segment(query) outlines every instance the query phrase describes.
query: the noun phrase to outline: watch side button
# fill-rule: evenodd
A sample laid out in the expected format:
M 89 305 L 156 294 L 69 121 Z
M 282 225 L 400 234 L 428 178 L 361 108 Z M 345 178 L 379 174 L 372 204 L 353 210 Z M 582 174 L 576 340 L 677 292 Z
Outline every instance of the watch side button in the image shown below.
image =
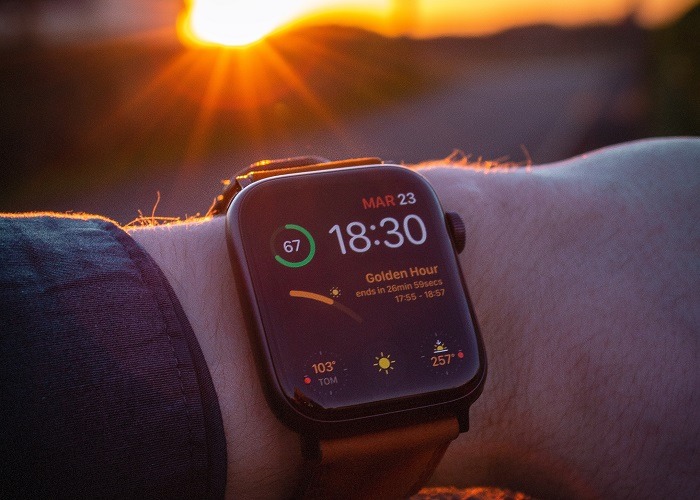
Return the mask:
M 466 241 L 466 228 L 464 223 L 460 216 L 455 212 L 445 212 L 445 219 L 447 227 L 457 252 L 460 253 L 464 250 Z

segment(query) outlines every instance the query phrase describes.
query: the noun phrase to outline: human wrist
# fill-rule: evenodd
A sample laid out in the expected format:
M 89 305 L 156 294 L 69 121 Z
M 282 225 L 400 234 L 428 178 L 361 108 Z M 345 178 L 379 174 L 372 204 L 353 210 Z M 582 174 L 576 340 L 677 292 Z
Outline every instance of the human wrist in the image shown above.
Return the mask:
M 275 420 L 262 397 L 262 390 L 257 380 L 247 382 L 247 387 L 236 387 L 232 397 L 245 409 L 246 416 L 229 409 L 232 379 L 240 383 L 240 374 L 225 375 L 227 370 L 233 372 L 229 362 L 222 363 L 221 356 L 225 353 L 225 360 L 237 360 L 238 366 L 247 367 L 243 372 L 255 376 L 256 372 L 243 325 L 243 318 L 234 284 L 227 250 L 223 217 L 208 220 L 137 230 L 132 233 L 160 264 L 179 298 L 200 341 L 220 398 L 224 419 L 230 418 L 229 450 L 230 474 L 236 484 L 253 483 L 258 471 L 264 471 L 268 480 L 274 475 L 268 471 L 275 469 L 279 479 L 278 484 L 286 486 L 261 496 L 283 496 L 284 492 L 293 491 L 300 458 L 296 436 Z M 241 452 L 241 444 L 246 442 L 257 448 L 248 451 L 249 455 L 243 464 L 236 465 L 237 457 L 246 458 Z M 254 423 L 258 433 L 246 428 L 245 419 L 260 419 Z M 237 489 L 239 495 L 251 496 L 254 491 Z M 239 329 L 233 331 L 228 325 L 238 325 Z M 238 441 L 232 451 L 231 441 Z M 260 457 L 256 467 L 250 466 Z M 216 277 L 211 269 L 219 272 Z
M 697 284 L 688 281 L 698 254 L 682 255 L 692 230 L 682 214 L 693 213 L 698 178 L 689 173 L 698 156 L 682 162 L 667 143 L 665 148 L 632 146 L 573 160 L 564 165 L 504 171 L 445 168 L 422 171 L 434 186 L 446 210 L 458 212 L 467 224 L 467 246 L 460 258 L 489 356 L 489 374 L 482 398 L 471 409 L 472 430 L 452 444 L 434 479 L 440 484 L 499 484 L 541 496 L 623 496 L 616 474 L 623 462 L 628 485 L 636 481 L 634 492 L 674 472 L 669 466 L 681 447 L 663 448 L 663 435 L 645 435 L 645 429 L 658 428 L 694 442 L 688 418 L 669 403 L 692 397 L 692 384 L 673 386 L 672 381 L 687 380 L 695 351 L 682 336 L 672 334 L 691 322 L 678 308 L 668 308 L 672 300 L 687 305 L 688 290 L 697 290 Z M 143 243 L 166 272 L 201 342 L 221 400 L 229 441 L 229 470 L 238 496 L 283 496 L 292 490 L 298 474 L 300 456 L 295 436 L 276 420 L 265 404 L 254 368 L 226 250 L 223 219 L 215 219 L 193 224 L 153 229 L 154 243 Z M 671 246 L 674 261 L 657 259 L 654 250 Z M 686 183 L 677 183 L 679 172 L 686 171 Z M 650 183 L 642 187 L 636 174 Z M 650 352 L 655 353 L 654 363 L 647 363 Z
M 294 489 L 299 474 L 301 457 L 297 436 L 276 419 L 265 402 L 252 355 L 226 246 L 224 217 L 218 217 L 185 223 L 131 230 L 131 234 L 154 258 L 170 282 L 188 317 L 207 361 L 219 399 L 227 437 L 229 482 L 227 489 L 229 497 L 283 497 Z M 514 245 L 525 237 L 520 226 L 528 226 L 521 209 L 533 192 L 517 186 L 524 181 L 512 173 L 454 168 L 441 168 L 423 172 L 436 190 L 445 210 L 458 212 L 467 225 L 467 241 L 465 250 L 461 255 L 461 264 L 485 341 L 491 367 L 484 394 L 471 410 L 473 431 L 458 439 L 446 461 L 452 468 L 438 471 L 438 478 L 459 477 L 461 485 L 483 483 L 483 470 L 465 467 L 461 457 L 468 455 L 477 457 L 499 436 L 512 444 L 524 430 L 504 412 L 509 404 L 527 409 L 527 404 L 515 403 L 520 394 L 509 394 L 516 372 L 528 366 L 528 359 L 518 359 L 518 343 L 524 340 L 513 337 L 514 327 L 509 321 L 524 311 L 515 310 L 504 316 L 502 307 L 511 299 L 502 295 L 511 288 L 503 283 L 505 278 L 516 280 L 522 270 L 513 259 Z
M 132 229 L 131 234 L 149 253 L 162 269 L 178 297 L 198 339 L 211 373 L 222 411 L 227 438 L 229 482 L 227 487 L 228 497 L 283 497 L 294 490 L 301 465 L 301 456 L 297 436 L 275 418 L 265 402 L 252 355 L 226 245 L 224 217 L 216 217 L 177 224 Z M 441 199 L 444 209 L 459 212 L 467 224 L 467 247 L 462 256 L 462 266 L 473 297 L 484 312 L 489 308 L 488 276 L 482 271 L 486 266 L 479 260 L 482 256 L 500 260 L 489 247 L 492 233 L 484 224 L 490 211 L 485 208 L 493 202 L 492 183 L 483 186 L 468 177 L 482 175 L 478 172 L 453 169 L 428 173 Z M 465 193 L 470 205 L 480 206 L 482 212 L 477 216 L 464 210 Z M 498 348 L 502 360 L 506 354 L 505 349 Z M 478 402 L 475 406 L 477 413 L 482 404 Z

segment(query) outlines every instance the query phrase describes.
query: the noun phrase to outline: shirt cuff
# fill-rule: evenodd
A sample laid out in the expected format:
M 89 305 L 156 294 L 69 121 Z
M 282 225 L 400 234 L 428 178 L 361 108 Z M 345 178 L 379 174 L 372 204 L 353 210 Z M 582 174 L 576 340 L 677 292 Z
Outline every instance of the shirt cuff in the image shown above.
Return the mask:
M 124 497 L 223 498 L 226 479 L 226 445 L 220 409 L 208 368 L 191 327 L 169 283 L 150 256 L 122 230 L 105 219 L 43 216 L 0 217 L 0 423 L 0 477 L 4 477 L 0 490 L 2 497 Z

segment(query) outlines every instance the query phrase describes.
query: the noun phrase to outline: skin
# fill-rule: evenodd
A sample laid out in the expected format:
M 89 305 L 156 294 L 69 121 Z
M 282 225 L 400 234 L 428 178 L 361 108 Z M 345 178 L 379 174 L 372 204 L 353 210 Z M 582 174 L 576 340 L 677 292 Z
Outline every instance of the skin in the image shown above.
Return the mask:
M 547 498 L 648 497 L 661 488 L 665 497 L 688 498 L 700 488 L 700 372 L 697 368 L 700 339 L 700 139 L 638 141 L 555 164 L 527 168 L 482 170 L 451 166 L 422 167 L 446 210 L 459 212 L 467 226 L 467 245 L 460 258 L 487 350 L 489 373 L 482 397 L 471 407 L 471 431 L 461 435 L 450 447 L 430 483 L 437 485 L 499 485 Z M 150 253 L 168 277 L 187 314 L 207 360 L 220 401 L 228 443 L 228 498 L 285 498 L 300 477 L 301 457 L 297 436 L 277 421 L 266 405 L 257 377 L 226 249 L 223 217 L 181 224 L 131 229 L 132 236 Z

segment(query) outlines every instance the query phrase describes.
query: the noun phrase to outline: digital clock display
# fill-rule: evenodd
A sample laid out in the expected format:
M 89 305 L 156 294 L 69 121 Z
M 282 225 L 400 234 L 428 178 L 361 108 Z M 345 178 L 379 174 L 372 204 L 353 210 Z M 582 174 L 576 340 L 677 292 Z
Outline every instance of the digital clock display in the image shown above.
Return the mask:
M 346 416 L 359 406 L 377 404 L 396 408 L 415 403 L 416 398 L 457 398 L 470 388 L 481 374 L 479 342 L 454 250 L 437 197 L 425 179 L 415 172 L 394 165 L 339 169 L 265 179 L 246 188 L 235 199 L 227 219 L 235 261 L 248 287 L 245 292 L 255 318 L 258 362 L 268 364 L 268 386 L 298 412 L 321 419 Z

